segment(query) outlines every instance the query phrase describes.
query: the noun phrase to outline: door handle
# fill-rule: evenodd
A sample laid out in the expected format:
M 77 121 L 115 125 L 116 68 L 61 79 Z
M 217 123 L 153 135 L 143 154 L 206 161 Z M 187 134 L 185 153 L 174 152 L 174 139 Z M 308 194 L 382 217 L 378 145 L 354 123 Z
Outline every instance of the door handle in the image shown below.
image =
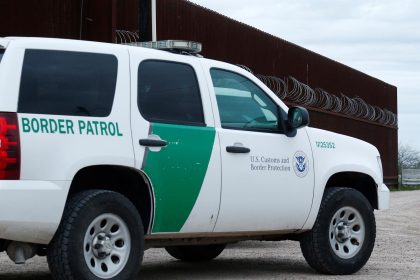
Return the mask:
M 250 151 L 250 149 L 246 147 L 238 146 L 227 146 L 226 149 L 227 152 L 232 153 L 249 153 Z
M 152 147 L 166 147 L 168 143 L 166 142 L 168 141 L 157 139 L 152 139 L 146 138 L 148 139 L 141 139 L 140 138 L 139 143 L 141 146 Z

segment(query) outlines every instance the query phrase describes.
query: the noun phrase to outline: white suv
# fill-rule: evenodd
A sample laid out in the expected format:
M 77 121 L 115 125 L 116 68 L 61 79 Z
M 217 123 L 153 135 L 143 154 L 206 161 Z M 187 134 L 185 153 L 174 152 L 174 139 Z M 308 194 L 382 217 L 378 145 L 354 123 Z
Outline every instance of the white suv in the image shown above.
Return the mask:
M 169 52 L 141 47 L 69 40 L 33 38 L 0 38 L 0 250 L 5 250 L 15 263 L 22 263 L 36 254 L 46 254 L 54 279 L 132 279 L 138 272 L 145 248 L 164 247 L 173 257 L 185 261 L 203 261 L 217 257 L 228 243 L 244 240 L 299 240 L 306 260 L 315 270 L 329 274 L 348 274 L 359 270 L 367 261 L 374 247 L 375 235 L 374 209 L 386 209 L 389 203 L 389 189 L 384 185 L 380 157 L 376 147 L 357 139 L 309 127 L 308 111 L 299 107 L 288 108 L 274 93 L 252 74 L 234 65 L 203 58 L 194 54 L 200 44 L 169 41 L 152 44 Z

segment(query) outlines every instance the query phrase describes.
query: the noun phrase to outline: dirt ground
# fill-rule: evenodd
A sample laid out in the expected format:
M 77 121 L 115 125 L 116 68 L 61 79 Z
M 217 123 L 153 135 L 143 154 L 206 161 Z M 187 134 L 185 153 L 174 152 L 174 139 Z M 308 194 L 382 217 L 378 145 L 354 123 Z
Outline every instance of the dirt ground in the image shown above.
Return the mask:
M 365 267 L 354 275 L 340 277 L 319 275 L 307 265 L 300 251 L 299 244 L 291 241 L 279 242 L 244 242 L 232 245 L 225 250 L 220 257 L 211 262 L 199 264 L 187 264 L 174 260 L 162 249 L 151 249 L 146 251 L 141 273 L 137 279 L 260 279 L 304 279 L 309 278 L 326 279 L 420 279 L 420 191 L 412 191 L 408 192 L 396 192 L 391 194 L 391 206 L 389 210 L 376 212 L 377 224 L 377 239 L 375 248 L 369 261 Z M 43 280 L 51 279 L 45 258 L 37 257 L 28 261 L 26 265 L 20 266 L 13 264 L 4 253 L 0 253 L 0 280 L 12 279 Z

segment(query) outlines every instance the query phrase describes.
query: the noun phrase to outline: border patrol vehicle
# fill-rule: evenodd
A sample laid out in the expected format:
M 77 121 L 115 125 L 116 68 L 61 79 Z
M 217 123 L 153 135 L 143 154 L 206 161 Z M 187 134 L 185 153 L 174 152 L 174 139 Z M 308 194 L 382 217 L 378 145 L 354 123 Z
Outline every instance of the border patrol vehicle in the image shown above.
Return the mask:
M 368 260 L 373 249 L 376 235 L 374 209 L 387 209 L 389 202 L 389 189 L 384 185 L 380 155 L 374 146 L 357 139 L 309 127 L 308 111 L 300 107 L 289 108 L 255 76 L 239 67 L 197 55 L 201 47 L 200 43 L 177 41 L 161 41 L 134 46 L 45 38 L 0 38 L 0 250 L 5 251 L 14 262 L 21 264 L 35 255 L 46 255 L 54 279 L 134 279 L 139 270 L 144 250 L 153 247 L 164 247 L 171 256 L 184 261 L 203 261 L 216 258 L 227 244 L 245 240 L 297 240 L 309 265 L 319 272 L 329 274 L 350 274 L 359 270 Z

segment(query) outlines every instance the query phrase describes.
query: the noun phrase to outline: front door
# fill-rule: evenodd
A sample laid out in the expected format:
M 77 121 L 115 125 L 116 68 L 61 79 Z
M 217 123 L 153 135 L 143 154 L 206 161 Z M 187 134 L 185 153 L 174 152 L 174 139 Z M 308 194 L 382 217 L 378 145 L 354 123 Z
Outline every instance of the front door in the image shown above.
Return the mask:
M 305 129 L 300 129 L 294 137 L 287 137 L 283 132 L 279 122 L 285 115 L 281 108 L 274 102 L 272 97 L 262 90 L 252 79 L 240 74 L 218 68 L 209 69 L 220 119 L 220 126 L 216 125 L 217 135 L 220 141 L 222 165 L 222 195 L 220 211 L 215 231 L 220 232 L 245 231 L 266 231 L 300 229 L 304 224 L 309 213 L 313 196 L 314 181 L 313 162 L 311 148 Z

